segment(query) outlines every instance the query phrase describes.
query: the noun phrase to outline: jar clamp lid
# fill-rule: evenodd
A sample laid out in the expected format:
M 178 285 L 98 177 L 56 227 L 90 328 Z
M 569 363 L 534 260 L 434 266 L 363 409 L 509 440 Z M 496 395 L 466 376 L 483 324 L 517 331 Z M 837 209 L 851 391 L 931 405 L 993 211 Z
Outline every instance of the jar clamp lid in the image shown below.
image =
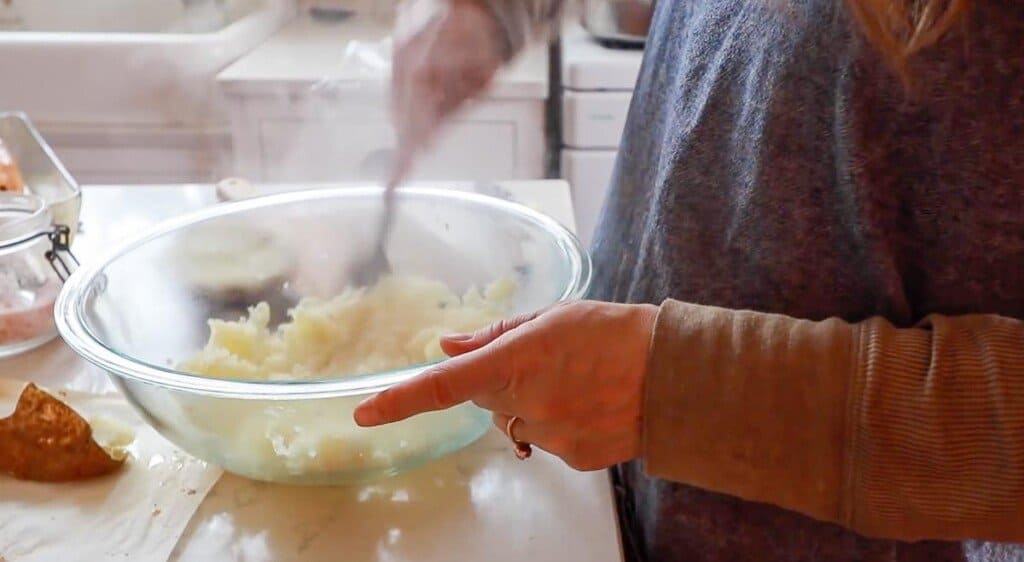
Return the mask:
M 48 238 L 51 247 L 44 253 L 47 260 L 61 281 L 66 281 L 80 263 L 70 251 L 70 228 L 65 225 L 54 225 L 51 214 L 43 200 L 32 195 L 0 193 L 0 254 L 31 244 L 41 238 Z

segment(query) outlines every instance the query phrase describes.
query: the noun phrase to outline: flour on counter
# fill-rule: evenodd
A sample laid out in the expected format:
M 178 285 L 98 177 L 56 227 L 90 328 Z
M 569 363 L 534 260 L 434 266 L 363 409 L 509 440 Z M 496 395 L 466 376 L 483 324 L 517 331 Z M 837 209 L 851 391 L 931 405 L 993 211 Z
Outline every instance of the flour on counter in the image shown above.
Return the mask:
M 0 552 L 7 560 L 28 562 L 129 560 L 143 562 L 166 562 L 195 511 L 221 475 L 221 470 L 186 454 L 159 435 L 145 423 L 120 395 L 97 395 L 71 391 L 60 391 L 55 394 L 93 424 L 94 437 L 101 445 L 128 455 L 125 466 L 114 474 L 82 482 L 66 483 L 27 482 L 0 476 L 0 484 L 4 491 L 0 506 Z M 0 378 L 0 414 L 12 411 L 25 382 Z

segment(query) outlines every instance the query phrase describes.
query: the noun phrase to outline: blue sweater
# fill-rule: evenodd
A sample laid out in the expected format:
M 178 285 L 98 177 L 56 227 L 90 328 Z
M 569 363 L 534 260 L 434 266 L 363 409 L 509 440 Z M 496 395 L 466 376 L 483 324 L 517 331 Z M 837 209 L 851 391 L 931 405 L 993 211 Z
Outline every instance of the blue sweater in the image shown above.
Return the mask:
M 836 316 L 853 321 L 879 315 L 907 327 L 928 314 L 992 313 L 1024 319 L 1024 4 L 1016 0 L 979 0 L 966 21 L 911 63 L 913 90 L 906 90 L 872 47 L 863 41 L 841 0 L 662 0 L 658 5 L 611 192 L 593 250 L 596 272 L 595 299 L 658 303 L 667 298 L 730 308 L 775 312 L 812 320 Z M 620 500 L 632 554 L 667 561 L 769 560 L 788 561 L 921 560 L 1024 560 L 1024 549 L 988 544 L 901 543 L 866 540 L 840 528 L 775 508 L 648 478 L 636 463 L 619 468 Z

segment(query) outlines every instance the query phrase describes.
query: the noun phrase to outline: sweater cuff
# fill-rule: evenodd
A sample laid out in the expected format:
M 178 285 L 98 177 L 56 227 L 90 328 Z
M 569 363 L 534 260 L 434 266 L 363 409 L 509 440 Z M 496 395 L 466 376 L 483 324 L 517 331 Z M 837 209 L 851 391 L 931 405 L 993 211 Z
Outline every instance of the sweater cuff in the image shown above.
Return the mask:
M 820 519 L 839 522 L 843 494 L 848 386 L 856 367 L 856 331 L 851 325 L 837 320 L 811 322 L 778 315 L 738 311 L 667 301 L 660 308 L 652 342 L 643 419 L 643 452 L 648 474 L 753 501 L 773 503 Z

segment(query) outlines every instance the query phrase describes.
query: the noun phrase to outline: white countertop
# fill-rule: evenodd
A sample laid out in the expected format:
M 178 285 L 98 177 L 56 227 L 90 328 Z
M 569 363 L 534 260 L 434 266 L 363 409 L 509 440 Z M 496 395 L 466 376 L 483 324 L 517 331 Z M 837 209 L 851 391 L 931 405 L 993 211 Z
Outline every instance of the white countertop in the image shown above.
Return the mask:
M 440 561 L 467 560 L 553 562 L 557 561 L 620 562 L 622 558 L 612 490 L 607 472 L 579 473 L 568 468 L 559 460 L 540 452 L 524 463 L 516 460 L 503 436 L 495 430 L 467 449 L 410 473 L 372 485 L 334 488 L 305 488 L 270 485 L 226 474 L 206 498 L 176 548 L 173 560 L 306 561 Z M 160 220 L 217 202 L 213 186 L 85 187 L 82 215 L 83 230 L 73 250 L 84 261 L 111 244 L 121 241 Z M 86 365 L 58 341 L 18 358 L 0 361 L 0 375 L 32 380 L 51 387 L 98 391 L 111 389 L 105 375 Z M 502 182 L 496 192 L 546 213 L 574 228 L 568 185 L 561 181 Z M 480 186 L 446 184 L 451 187 L 496 193 Z
M 288 25 L 261 45 L 219 73 L 218 82 L 227 94 L 276 94 L 306 90 L 327 79 L 335 83 L 380 82 L 390 69 L 384 69 L 385 74 L 374 73 L 371 67 L 353 63 L 346 56 L 346 50 L 357 44 L 367 47 L 378 45 L 391 34 L 391 29 L 380 18 L 357 16 L 338 22 L 316 21 L 304 12 Z M 510 67 L 499 72 L 487 95 L 491 99 L 523 98 L 544 99 L 548 97 L 548 49 L 541 45 L 524 52 Z M 389 61 L 389 51 L 372 51 Z

